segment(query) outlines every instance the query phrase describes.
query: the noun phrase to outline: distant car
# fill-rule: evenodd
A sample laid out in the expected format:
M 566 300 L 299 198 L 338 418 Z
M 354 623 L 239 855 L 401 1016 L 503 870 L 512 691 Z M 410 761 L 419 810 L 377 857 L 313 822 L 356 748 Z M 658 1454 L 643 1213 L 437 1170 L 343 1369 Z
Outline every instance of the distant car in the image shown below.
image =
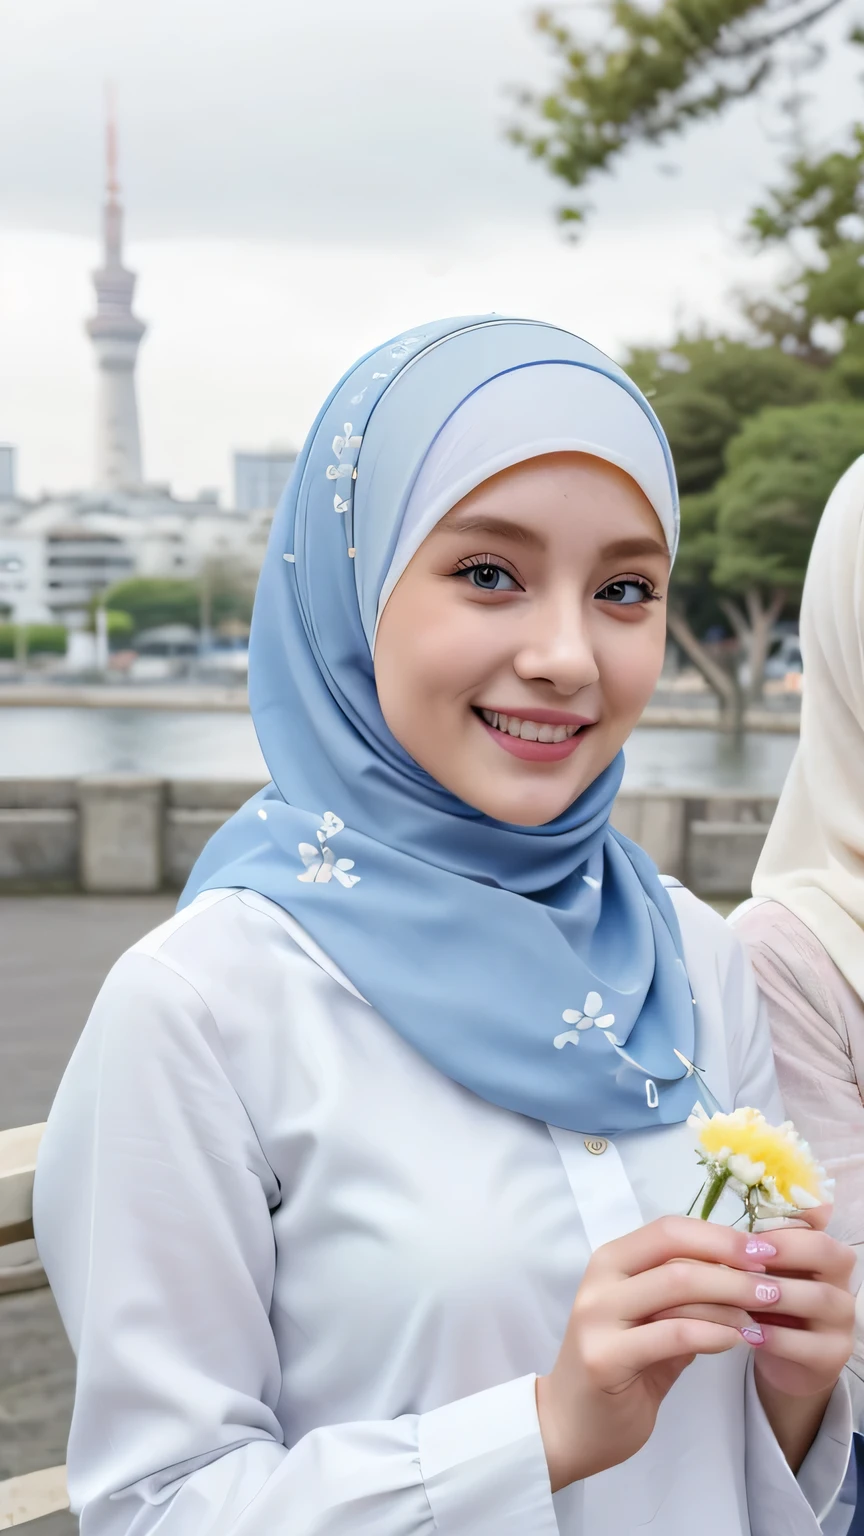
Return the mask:
M 766 661 L 765 674 L 767 679 L 784 679 L 790 674 L 803 672 L 803 666 L 799 635 L 785 635 Z

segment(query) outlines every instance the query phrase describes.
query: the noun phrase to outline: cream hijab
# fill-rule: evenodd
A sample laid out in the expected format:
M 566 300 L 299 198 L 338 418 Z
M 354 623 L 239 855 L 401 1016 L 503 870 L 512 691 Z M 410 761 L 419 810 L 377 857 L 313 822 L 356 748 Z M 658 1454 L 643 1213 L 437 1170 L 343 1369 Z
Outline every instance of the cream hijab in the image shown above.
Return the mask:
M 858 995 L 864 1000 L 864 455 L 851 466 L 834 489 L 822 517 L 813 546 L 802 599 L 801 630 L 804 677 L 800 742 L 754 877 L 753 896 L 775 899 L 807 925 Z

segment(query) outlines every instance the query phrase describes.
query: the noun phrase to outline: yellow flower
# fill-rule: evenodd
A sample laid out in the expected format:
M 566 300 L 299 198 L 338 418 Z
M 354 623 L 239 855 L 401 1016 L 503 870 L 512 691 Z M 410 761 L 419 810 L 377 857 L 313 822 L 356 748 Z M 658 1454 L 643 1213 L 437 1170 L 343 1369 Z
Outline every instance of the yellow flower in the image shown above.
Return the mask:
M 706 1219 L 726 1185 L 743 1199 L 751 1219 L 782 1216 L 830 1202 L 833 1198 L 833 1181 L 827 1179 L 809 1147 L 789 1121 L 779 1126 L 770 1126 L 760 1111 L 747 1107 L 709 1117 L 701 1105 L 697 1105 L 687 1123 L 695 1133 L 700 1160 L 708 1170 L 710 1183 L 702 1213 Z

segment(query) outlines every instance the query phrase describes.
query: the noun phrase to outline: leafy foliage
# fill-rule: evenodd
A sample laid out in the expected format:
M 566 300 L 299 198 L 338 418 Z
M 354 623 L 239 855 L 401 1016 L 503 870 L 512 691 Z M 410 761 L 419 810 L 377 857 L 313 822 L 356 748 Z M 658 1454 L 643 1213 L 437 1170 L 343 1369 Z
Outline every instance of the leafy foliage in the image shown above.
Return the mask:
M 729 338 L 701 336 L 694 338 L 679 338 L 671 349 L 640 349 L 632 352 L 627 362 L 628 370 L 649 396 L 670 440 L 682 496 L 708 491 L 724 473 L 726 448 L 747 418 L 768 406 L 787 406 L 811 403 L 825 395 L 825 382 L 820 372 L 775 346 L 755 346 Z
M 0 659 L 12 659 L 17 655 L 23 637 L 26 654 L 55 654 L 64 655 L 67 648 L 67 632 L 65 626 L 48 624 L 18 626 L 11 623 L 0 623 Z
M 129 615 L 134 633 L 168 624 L 184 624 L 198 628 L 204 604 L 208 605 L 210 621 L 216 626 L 231 619 L 247 622 L 251 616 L 252 594 L 243 586 L 234 582 L 228 572 L 216 571 L 209 576 L 209 590 L 205 593 L 201 582 L 172 578 L 133 578 L 117 584 L 101 596 L 106 608 Z
M 660 143 L 698 120 L 718 115 L 732 102 L 759 91 L 778 65 L 778 45 L 785 37 L 808 34 L 815 23 L 845 0 L 662 0 L 656 5 L 637 4 L 630 0 L 601 0 L 601 36 L 596 42 L 570 28 L 556 8 L 540 10 L 535 23 L 551 44 L 560 69 L 555 89 L 544 96 L 524 91 L 521 98 L 530 120 L 516 127 L 511 134 L 558 179 L 578 190 L 597 174 L 609 171 L 627 147 L 637 142 Z M 559 210 L 562 219 L 577 226 L 588 212 L 584 200 L 578 198 Z
M 859 333 L 864 313 L 864 124 L 852 127 L 849 147 L 820 156 L 798 156 L 789 164 L 785 185 L 768 193 L 767 200 L 753 211 L 749 220 L 749 234 L 758 247 L 779 246 L 793 253 L 803 241 L 808 249 L 793 261 L 793 270 L 780 304 L 773 305 L 772 332 L 788 347 L 814 346 L 813 329 L 821 323 L 835 327 L 837 352 L 850 343 L 860 358 L 864 350 Z M 860 363 L 846 378 L 842 366 L 834 376 L 841 389 L 847 381 L 853 394 L 860 394 Z M 752 317 L 759 323 L 758 311 Z
M 768 592 L 781 589 L 793 595 L 801 591 L 813 537 L 825 504 L 836 481 L 864 450 L 864 405 L 850 402 L 825 402 L 804 407 L 769 409 L 748 421 L 729 447 L 727 472 L 716 487 L 716 553 L 712 579 L 717 587 L 739 593 L 758 586 Z

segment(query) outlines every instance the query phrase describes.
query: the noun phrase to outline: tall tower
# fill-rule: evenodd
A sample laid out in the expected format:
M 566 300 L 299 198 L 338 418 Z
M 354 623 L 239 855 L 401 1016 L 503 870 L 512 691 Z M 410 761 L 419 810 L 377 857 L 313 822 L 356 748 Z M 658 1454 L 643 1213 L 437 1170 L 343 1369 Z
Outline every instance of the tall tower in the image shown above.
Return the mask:
M 135 369 L 138 347 L 147 327 L 133 314 L 132 307 L 136 276 L 124 268 L 122 258 L 123 217 L 117 175 L 117 132 L 113 101 L 109 95 L 106 129 L 107 190 L 103 213 L 104 263 L 93 275 L 98 310 L 86 327 L 95 349 L 99 372 L 97 410 L 96 481 L 99 488 L 111 490 L 142 484 L 141 455 L 135 380 Z

